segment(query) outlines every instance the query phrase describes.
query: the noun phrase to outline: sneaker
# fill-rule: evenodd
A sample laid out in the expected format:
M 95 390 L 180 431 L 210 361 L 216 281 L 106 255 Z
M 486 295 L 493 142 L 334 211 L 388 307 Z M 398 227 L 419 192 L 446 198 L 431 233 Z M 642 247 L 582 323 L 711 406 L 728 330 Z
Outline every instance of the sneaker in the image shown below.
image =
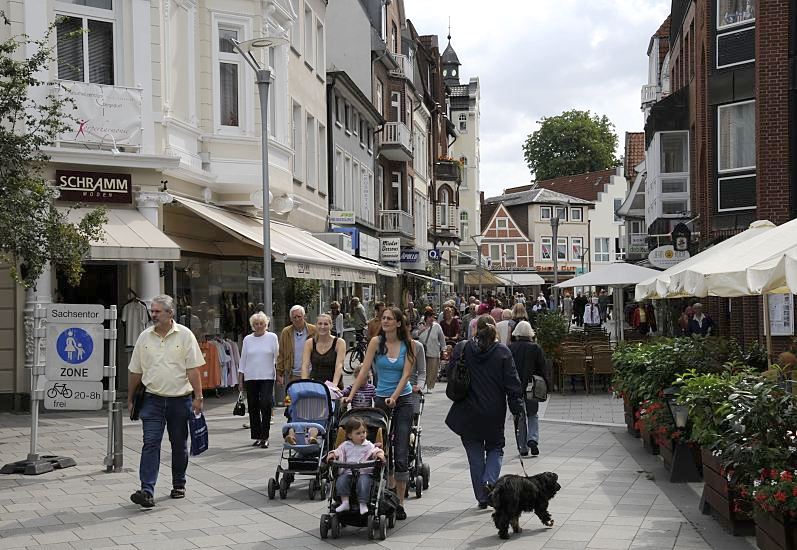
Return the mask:
M 396 510 L 396 519 L 399 520 L 405 520 L 407 519 L 407 515 L 405 510 L 403 506 L 399 505 Z
M 528 444 L 529 449 L 532 456 L 537 456 L 539 455 L 539 451 L 537 443 L 533 441 L 529 441 Z
M 260 441 L 260 447 L 264 449 L 267 449 L 269 446 L 269 440 L 267 439 Z
M 143 490 L 139 490 L 134 493 L 130 496 L 131 501 L 139 505 L 144 508 L 152 508 L 154 505 L 154 500 L 153 496 L 149 493 Z
M 250 424 L 248 423 L 243 423 L 243 425 L 242 425 L 244 429 L 248 429 L 250 428 Z

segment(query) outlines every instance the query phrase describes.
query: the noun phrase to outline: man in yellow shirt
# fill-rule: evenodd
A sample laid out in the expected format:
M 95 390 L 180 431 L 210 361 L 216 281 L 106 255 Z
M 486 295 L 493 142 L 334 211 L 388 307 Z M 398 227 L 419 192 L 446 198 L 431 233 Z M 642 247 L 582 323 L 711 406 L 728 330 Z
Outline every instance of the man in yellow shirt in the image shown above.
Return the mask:
M 176 499 L 185 497 L 186 473 L 188 461 L 188 424 L 191 413 L 198 414 L 202 411 L 202 391 L 200 374 L 197 368 L 205 364 L 202 353 L 195 336 L 190 330 L 174 321 L 174 301 L 168 294 L 153 297 L 150 312 L 154 325 L 147 328 L 140 334 L 134 348 L 129 366 L 128 408 L 132 408 L 132 397 L 140 384 L 145 385 L 146 391 L 140 412 L 143 428 L 143 444 L 139 470 L 141 489 L 131 495 L 131 501 L 146 508 L 154 507 L 154 490 L 159 471 L 161 443 L 165 428 L 168 432 L 171 446 L 172 490 L 169 496 Z

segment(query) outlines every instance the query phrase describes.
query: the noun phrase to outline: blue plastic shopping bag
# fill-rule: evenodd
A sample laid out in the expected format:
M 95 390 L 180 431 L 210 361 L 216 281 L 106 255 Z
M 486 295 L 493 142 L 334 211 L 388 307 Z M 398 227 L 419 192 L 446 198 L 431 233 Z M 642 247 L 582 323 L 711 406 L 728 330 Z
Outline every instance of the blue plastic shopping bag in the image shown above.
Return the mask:
M 208 429 L 205 417 L 203 413 L 196 415 L 192 413 L 189 418 L 189 424 L 191 439 L 191 447 L 190 452 L 191 456 L 196 456 L 204 452 L 208 449 L 209 444 Z

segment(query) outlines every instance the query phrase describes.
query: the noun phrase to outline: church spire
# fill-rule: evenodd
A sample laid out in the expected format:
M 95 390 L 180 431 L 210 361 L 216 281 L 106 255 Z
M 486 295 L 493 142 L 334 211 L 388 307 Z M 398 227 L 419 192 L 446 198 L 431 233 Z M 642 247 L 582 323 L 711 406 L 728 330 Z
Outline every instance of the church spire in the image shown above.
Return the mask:
M 448 44 L 441 57 L 441 63 L 443 71 L 444 82 L 449 86 L 454 86 L 459 85 L 459 69 L 460 63 L 458 57 L 451 44 L 451 24 L 449 16 L 448 40 Z

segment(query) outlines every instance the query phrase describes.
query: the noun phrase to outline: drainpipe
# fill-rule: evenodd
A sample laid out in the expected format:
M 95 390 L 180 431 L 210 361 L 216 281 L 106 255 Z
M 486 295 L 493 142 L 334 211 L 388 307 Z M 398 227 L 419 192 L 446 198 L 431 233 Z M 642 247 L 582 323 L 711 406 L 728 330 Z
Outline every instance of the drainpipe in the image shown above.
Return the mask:
M 333 90 L 336 79 L 333 75 L 331 82 L 327 82 L 327 118 L 326 125 L 327 137 L 326 141 L 327 147 L 327 180 L 328 206 L 332 206 L 336 198 L 334 186 L 330 184 L 330 179 L 334 180 L 334 142 L 333 138 L 334 134 L 334 116 L 335 112 L 334 95 Z M 327 219 L 327 225 L 329 228 L 329 216 Z

